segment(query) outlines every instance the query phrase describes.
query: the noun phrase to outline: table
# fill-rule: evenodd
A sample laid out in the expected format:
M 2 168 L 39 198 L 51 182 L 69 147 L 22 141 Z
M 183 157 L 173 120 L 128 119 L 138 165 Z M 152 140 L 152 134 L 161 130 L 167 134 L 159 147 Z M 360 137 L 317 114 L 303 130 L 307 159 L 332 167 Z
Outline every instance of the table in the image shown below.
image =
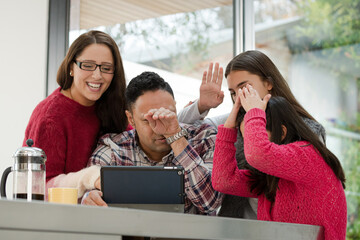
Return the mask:
M 62 239 L 91 240 L 95 239 L 114 240 L 121 240 L 123 236 L 142 236 L 184 239 L 228 239 L 267 240 L 282 239 L 303 240 L 323 239 L 323 228 L 318 226 L 239 219 L 193 215 L 187 214 L 140 210 L 121 208 L 110 208 L 75 205 L 67 205 L 43 202 L 29 202 L 18 200 L 8 200 L 0 199 L 0 239 L 9 240 L 15 239 L 58 240 Z

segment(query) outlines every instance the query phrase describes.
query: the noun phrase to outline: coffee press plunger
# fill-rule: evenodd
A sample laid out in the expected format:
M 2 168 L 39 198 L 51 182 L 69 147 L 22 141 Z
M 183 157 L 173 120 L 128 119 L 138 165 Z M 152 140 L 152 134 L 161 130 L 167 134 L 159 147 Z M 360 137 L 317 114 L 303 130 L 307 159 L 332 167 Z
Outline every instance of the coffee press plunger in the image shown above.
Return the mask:
M 1 197 L 6 197 L 6 181 L 9 173 L 13 171 L 13 199 L 26 199 L 27 201 L 36 200 L 44 200 L 45 192 L 45 179 L 46 175 L 45 166 L 46 156 L 43 150 L 39 148 L 32 147 L 33 143 L 33 139 L 29 139 L 26 141 L 27 147 L 23 147 L 18 149 L 13 156 L 14 158 L 14 167 L 8 167 L 4 172 L 1 179 Z

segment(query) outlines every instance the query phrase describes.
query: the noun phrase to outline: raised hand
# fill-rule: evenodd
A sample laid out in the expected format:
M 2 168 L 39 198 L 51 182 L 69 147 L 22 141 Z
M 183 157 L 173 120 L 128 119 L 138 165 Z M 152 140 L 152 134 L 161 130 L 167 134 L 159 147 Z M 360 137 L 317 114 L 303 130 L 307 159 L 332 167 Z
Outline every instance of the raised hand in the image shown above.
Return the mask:
M 168 109 L 162 107 L 159 109 L 152 109 L 147 112 L 144 116 L 145 119 L 148 120 L 150 126 L 155 133 L 159 135 L 163 135 L 164 137 L 168 137 L 172 136 L 180 131 L 181 129 L 178 122 L 176 113 Z
M 224 93 L 221 89 L 222 82 L 223 78 L 223 68 L 219 67 L 219 63 L 215 63 L 214 72 L 213 71 L 213 63 L 210 63 L 208 71 L 204 71 L 200 88 L 200 97 L 198 102 L 198 106 L 200 114 L 212 108 L 215 108 L 223 102 L 224 97 Z
M 265 111 L 268 102 L 271 96 L 272 95 L 268 94 L 262 100 L 258 93 L 251 85 L 247 84 L 244 88 L 240 89 L 239 90 L 239 97 L 242 105 L 247 113 L 250 109 L 257 108 L 261 109 Z

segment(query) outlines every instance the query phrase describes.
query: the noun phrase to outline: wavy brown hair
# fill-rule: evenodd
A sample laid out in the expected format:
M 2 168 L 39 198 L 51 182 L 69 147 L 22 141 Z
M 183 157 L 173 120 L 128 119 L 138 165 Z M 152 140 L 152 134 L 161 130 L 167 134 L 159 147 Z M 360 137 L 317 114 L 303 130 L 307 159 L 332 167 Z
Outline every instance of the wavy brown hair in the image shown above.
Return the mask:
M 80 55 L 86 47 L 92 44 L 104 44 L 109 48 L 113 56 L 115 69 L 113 78 L 110 85 L 100 98 L 100 99 L 96 101 L 96 112 L 101 124 L 99 136 L 105 133 L 119 133 L 124 131 L 127 127 L 128 123 L 126 115 L 125 116 L 126 100 L 125 95 L 126 83 L 122 60 L 120 54 L 118 46 L 112 38 L 106 33 L 99 31 L 89 31 L 79 36 L 72 44 L 58 70 L 57 75 L 57 82 L 63 90 L 69 89 L 72 86 L 73 78 L 70 74 L 71 64 L 74 64 L 74 60 Z
M 324 144 L 319 138 L 307 125 L 299 115 L 291 104 L 284 98 L 277 96 L 279 97 L 271 97 L 266 108 L 266 129 L 271 132 L 270 141 L 279 145 L 292 143 L 298 141 L 306 141 L 314 147 L 334 173 L 337 178 L 341 181 L 341 182 L 345 190 L 345 175 L 340 162 L 337 158 Z M 250 169 L 251 173 L 249 176 L 250 180 L 250 190 L 257 195 L 264 193 L 268 200 L 274 202 L 278 185 L 279 178 L 274 176 L 263 173 L 254 168 L 249 165 L 245 165 L 247 169 Z M 245 115 L 245 111 L 242 107 L 238 114 L 238 123 L 241 123 Z M 287 129 L 286 135 L 283 139 L 283 132 L 282 125 Z
M 273 96 L 281 96 L 285 98 L 289 103 L 293 105 L 297 112 L 303 117 L 310 119 L 315 120 L 301 105 L 296 99 L 292 93 L 287 83 L 276 66 L 271 60 L 271 59 L 261 52 L 256 50 L 251 50 L 242 53 L 233 58 L 228 64 L 225 71 L 225 77 L 227 77 L 230 73 L 234 71 L 246 71 L 252 74 L 259 76 L 262 81 L 266 81 L 272 85 L 272 88 L 269 93 Z

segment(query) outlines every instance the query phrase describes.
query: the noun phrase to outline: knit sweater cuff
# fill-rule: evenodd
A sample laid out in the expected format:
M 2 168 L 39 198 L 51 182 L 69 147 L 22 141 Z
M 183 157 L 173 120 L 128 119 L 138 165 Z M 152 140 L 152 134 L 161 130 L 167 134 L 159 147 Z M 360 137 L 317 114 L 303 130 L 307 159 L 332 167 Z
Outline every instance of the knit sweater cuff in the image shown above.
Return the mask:
M 86 190 L 91 190 L 95 188 L 95 182 L 100 176 L 100 172 L 101 166 L 94 165 L 94 166 L 89 167 L 81 170 L 77 172 L 73 172 L 66 174 L 61 174 L 53 178 L 46 183 L 46 187 L 48 188 L 55 187 L 70 187 L 77 188 L 78 190 L 78 198 L 82 197 Z
M 100 172 L 101 166 L 93 166 L 86 168 L 86 174 L 84 174 L 81 180 L 81 182 L 85 188 L 82 193 L 81 195 L 88 189 L 94 189 L 95 187 L 95 182 L 100 176 Z
M 258 108 L 252 108 L 254 109 L 250 109 L 245 115 L 244 119 L 244 123 L 246 123 L 250 120 L 254 118 L 264 118 L 262 119 L 266 120 L 266 115 L 265 111 Z
M 218 132 L 216 136 L 216 139 L 223 141 L 236 142 L 237 138 L 237 129 L 235 128 L 225 128 L 224 125 L 219 125 L 218 128 Z

